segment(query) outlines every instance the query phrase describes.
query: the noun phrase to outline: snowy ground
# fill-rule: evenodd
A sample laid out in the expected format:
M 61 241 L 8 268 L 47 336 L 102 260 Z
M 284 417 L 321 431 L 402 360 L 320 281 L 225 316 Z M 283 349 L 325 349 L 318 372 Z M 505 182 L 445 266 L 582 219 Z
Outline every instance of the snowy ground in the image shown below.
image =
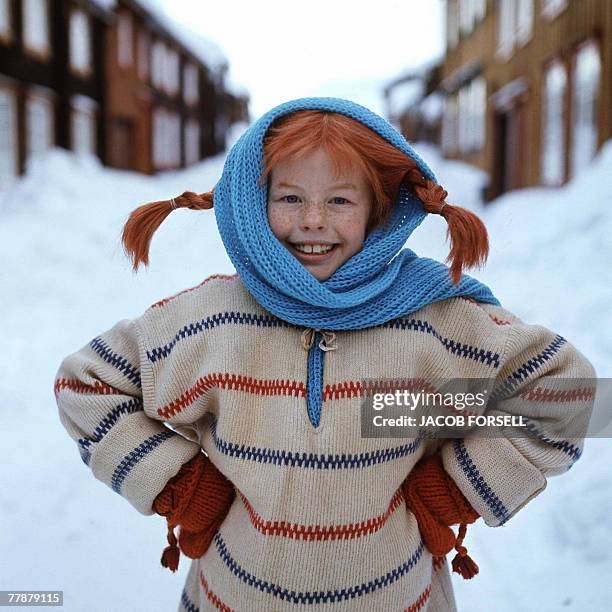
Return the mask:
M 216 158 L 190 169 L 153 178 L 105 169 L 57 149 L 31 167 L 29 174 L 0 199 L 1 314 L 0 423 L 2 438 L 0 589 L 65 590 L 65 611 L 175 611 L 188 565 L 182 558 L 180 571 L 173 575 L 158 564 L 166 535 L 161 517 L 145 517 L 91 476 L 58 420 L 53 393 L 53 377 L 62 358 L 120 319 L 136 316 L 159 298 L 196 284 L 210 273 L 233 271 L 217 233 L 212 212 L 177 211 L 154 237 L 150 269 L 134 277 L 119 245 L 119 233 L 127 213 L 140 203 L 179 194 L 184 190 L 209 190 L 221 173 L 223 158 Z M 478 201 L 483 174 L 460 163 L 444 161 L 432 147 L 416 145 L 450 194 L 449 201 L 477 210 L 489 227 L 492 251 L 488 268 L 473 274 L 488 283 L 504 305 L 529 322 L 540 323 L 562 334 L 590 358 L 601 377 L 612 377 L 612 141 L 590 168 L 565 189 L 531 189 L 508 194 L 484 209 Z M 600 612 L 612 609 L 612 561 L 611 480 L 612 450 L 607 439 L 588 440 L 584 456 L 566 476 L 551 479 L 547 490 L 504 527 L 494 530 L 477 524 L 469 530 L 467 544 L 482 571 L 472 582 L 456 581 L 457 598 L 462 612 L 550 612 L 562 610 Z M 446 254 L 443 220 L 431 216 L 408 243 L 417 253 L 443 259 Z

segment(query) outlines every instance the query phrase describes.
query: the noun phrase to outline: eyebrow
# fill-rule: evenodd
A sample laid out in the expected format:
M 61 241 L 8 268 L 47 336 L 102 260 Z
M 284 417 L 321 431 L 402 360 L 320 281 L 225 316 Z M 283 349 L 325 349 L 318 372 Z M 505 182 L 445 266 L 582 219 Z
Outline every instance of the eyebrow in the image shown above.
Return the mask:
M 331 186 L 330 189 L 339 189 L 346 188 L 350 189 L 357 190 L 357 188 L 354 184 L 350 183 L 342 183 Z M 300 186 L 287 183 L 284 182 L 280 182 L 273 186 L 277 188 L 282 188 L 301 189 Z

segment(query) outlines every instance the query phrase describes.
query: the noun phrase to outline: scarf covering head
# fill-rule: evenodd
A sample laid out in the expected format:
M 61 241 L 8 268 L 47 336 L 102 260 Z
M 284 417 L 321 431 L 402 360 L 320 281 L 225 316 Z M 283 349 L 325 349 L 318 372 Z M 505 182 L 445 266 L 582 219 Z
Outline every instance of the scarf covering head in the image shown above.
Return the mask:
M 447 265 L 432 259 L 417 256 L 412 250 L 402 247 L 427 214 L 420 199 L 405 187 L 401 187 L 388 222 L 368 233 L 361 250 L 350 258 L 327 280 L 320 282 L 289 252 L 273 234 L 267 218 L 267 185 L 258 186 L 264 168 L 263 143 L 267 130 L 276 119 L 293 112 L 306 109 L 336 112 L 360 122 L 413 159 L 424 176 L 436 182 L 434 174 L 398 131 L 381 117 L 364 107 L 348 100 L 333 98 L 303 98 L 284 103 L 266 113 L 245 131 L 229 152 L 221 178 L 214 190 L 214 207 L 218 228 L 226 250 L 246 288 L 261 306 L 283 320 L 296 325 L 329 330 L 361 329 L 375 326 L 411 313 L 430 303 L 460 296 L 468 296 L 485 303 L 500 305 L 488 287 L 470 276 L 462 275 L 459 285 L 453 286 Z

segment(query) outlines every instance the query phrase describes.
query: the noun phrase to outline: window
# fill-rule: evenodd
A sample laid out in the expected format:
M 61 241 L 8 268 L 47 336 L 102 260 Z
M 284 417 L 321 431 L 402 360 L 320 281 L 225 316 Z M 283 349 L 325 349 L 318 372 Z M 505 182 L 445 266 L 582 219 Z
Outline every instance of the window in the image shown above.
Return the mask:
M 162 41 L 157 40 L 154 44 L 152 50 L 151 80 L 153 85 L 157 88 L 161 88 L 163 84 L 165 50 L 165 46 Z
M 176 167 L 180 165 L 180 118 L 177 113 L 168 111 L 162 108 L 159 108 L 154 111 L 153 118 L 153 162 L 156 168 L 163 168 Z
M 554 19 L 558 15 L 566 8 L 568 4 L 568 0 L 542 0 L 542 13 L 546 18 L 550 19 Z
M 11 21 L 12 17 L 11 6 L 11 0 L 0 0 L 0 42 L 10 42 L 12 38 L 12 28 Z
M 119 13 L 117 30 L 118 62 L 121 67 L 127 67 L 131 65 L 133 61 L 133 28 L 132 17 L 130 13 L 124 11 Z
M 198 68 L 193 64 L 186 64 L 183 71 L 184 100 L 188 104 L 195 104 L 198 100 Z
M 177 52 L 166 47 L 166 53 L 164 66 L 165 66 L 165 85 L 167 93 L 175 94 L 179 89 L 179 56 Z
M 71 10 L 70 16 L 69 29 L 70 63 L 71 68 L 81 73 L 87 74 L 91 72 L 92 68 L 91 37 L 91 25 L 88 16 L 81 10 Z
M 196 163 L 200 158 L 200 151 L 199 142 L 200 132 L 198 120 L 191 119 L 186 122 L 184 129 L 184 156 L 186 165 L 190 165 Z
M 71 149 L 79 155 L 87 154 L 92 155 L 96 155 L 96 103 L 92 100 L 83 96 L 74 96 L 71 101 Z
M 533 27 L 534 9 L 533 0 L 518 0 L 517 11 L 517 18 L 516 37 L 518 44 L 522 46 L 531 39 Z
M 44 56 L 48 55 L 50 50 L 49 41 L 50 37 L 49 30 L 49 9 L 47 0 L 24 0 L 22 5 L 23 41 L 26 48 L 30 51 L 38 55 Z
M 8 88 L 0 87 L 0 189 L 8 185 L 18 172 L 17 139 L 16 104 L 15 95 L 13 90 Z
M 449 95 L 445 101 L 442 128 L 442 146 L 444 153 L 451 154 L 455 152 L 457 147 L 457 99 L 455 95 Z
M 462 33 L 467 34 L 471 33 L 478 22 L 484 18 L 486 10 L 486 0 L 458 0 L 459 20 L 459 25 Z
M 150 45 L 148 32 L 142 30 L 139 32 L 138 43 L 138 75 L 142 80 L 146 80 L 149 75 L 149 49 Z
M 458 97 L 458 140 L 459 150 L 463 153 L 470 153 L 481 149 L 484 144 L 485 134 L 486 92 L 486 85 L 484 77 L 478 77 L 471 81 L 459 90 Z
M 564 103 L 567 85 L 566 69 L 560 61 L 555 61 L 546 68 L 544 82 L 542 137 L 541 176 L 543 184 L 550 185 L 561 185 L 564 179 L 565 149 L 564 114 Z
M 512 53 L 514 49 L 515 23 L 515 0 L 500 0 L 498 7 L 498 54 L 505 58 L 509 57 Z
M 451 0 L 448 2 L 447 25 L 447 44 L 449 49 L 452 49 L 456 47 L 458 43 L 459 30 L 458 11 L 458 0 Z
M 45 96 L 35 94 L 27 97 L 25 109 L 26 139 L 26 152 L 27 156 L 39 154 L 52 146 L 54 141 L 53 112 L 53 105 L 50 99 Z
M 597 113 L 601 68 L 600 55 L 596 43 L 592 41 L 580 47 L 574 59 L 573 99 L 572 110 L 572 143 L 571 162 L 572 176 L 574 176 L 590 162 L 596 153 L 598 132 L 597 125 Z

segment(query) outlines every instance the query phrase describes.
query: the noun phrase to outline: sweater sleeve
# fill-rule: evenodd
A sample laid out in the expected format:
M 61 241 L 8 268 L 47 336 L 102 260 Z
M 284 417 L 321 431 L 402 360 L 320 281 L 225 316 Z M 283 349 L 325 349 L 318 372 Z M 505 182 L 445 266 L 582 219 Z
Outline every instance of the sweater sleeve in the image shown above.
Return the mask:
M 595 372 L 590 362 L 564 338 L 541 326 L 526 324 L 512 315 L 502 365 L 493 385 L 486 415 L 522 416 L 526 426 L 515 426 L 496 437 L 485 437 L 474 430 L 464 438 L 445 441 L 442 447 L 443 466 L 485 522 L 493 527 L 502 525 L 531 500 L 545 489 L 548 477 L 566 472 L 582 454 L 584 439 L 594 403 Z
M 153 411 L 146 411 L 146 398 L 153 398 L 153 374 L 143 349 L 141 325 L 135 320 L 123 320 L 105 333 L 95 338 L 87 345 L 64 359 L 56 376 L 55 391 L 60 420 L 70 436 L 76 443 L 82 459 L 96 477 L 126 499 L 141 513 L 147 515 L 154 514 L 152 503 L 169 480 L 178 473 L 181 467 L 201 450 L 199 444 L 187 440 L 150 415 Z

